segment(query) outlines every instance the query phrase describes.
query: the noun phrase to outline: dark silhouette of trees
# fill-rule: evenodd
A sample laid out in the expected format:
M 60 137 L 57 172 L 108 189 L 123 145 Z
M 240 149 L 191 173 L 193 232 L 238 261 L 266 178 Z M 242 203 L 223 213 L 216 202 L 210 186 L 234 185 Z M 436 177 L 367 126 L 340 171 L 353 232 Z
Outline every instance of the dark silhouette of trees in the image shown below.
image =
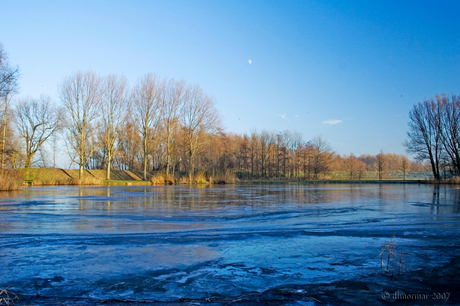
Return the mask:
M 405 141 L 404 145 L 408 153 L 415 154 L 416 159 L 421 162 L 428 160 L 430 164 L 433 173 L 434 179 L 439 180 L 441 177 L 441 168 L 449 169 L 453 174 L 460 175 L 460 134 L 459 130 L 460 124 L 460 119 L 459 98 L 454 95 L 449 97 L 446 94 L 438 95 L 433 99 L 426 100 L 415 105 L 409 114 L 409 130 L 408 135 L 409 139 Z

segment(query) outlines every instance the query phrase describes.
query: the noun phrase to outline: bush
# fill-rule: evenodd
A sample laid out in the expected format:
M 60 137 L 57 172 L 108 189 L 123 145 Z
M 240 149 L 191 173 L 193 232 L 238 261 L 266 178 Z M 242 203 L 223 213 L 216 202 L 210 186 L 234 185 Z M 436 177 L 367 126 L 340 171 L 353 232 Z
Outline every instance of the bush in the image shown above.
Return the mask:
M 158 173 L 158 174 L 152 176 L 150 180 L 151 184 L 154 185 L 164 185 L 165 183 L 165 179 L 163 174 Z
M 166 177 L 164 181 L 166 185 L 174 185 L 175 183 L 175 179 L 173 175 L 171 174 L 169 174 L 167 178 Z
M 212 184 L 235 184 L 238 180 L 234 174 L 229 172 L 228 172 L 224 174 L 218 174 L 218 175 L 214 177 L 210 177 L 209 182 Z
M 205 176 L 203 172 L 199 172 L 195 175 L 194 182 L 197 184 L 208 184 L 209 182 L 207 181 Z
M 21 189 L 23 186 L 23 181 L 24 181 L 20 176 L 18 172 L 14 170 L 5 170 L 4 174 L 0 174 L 0 190 L 3 191 L 9 191 Z

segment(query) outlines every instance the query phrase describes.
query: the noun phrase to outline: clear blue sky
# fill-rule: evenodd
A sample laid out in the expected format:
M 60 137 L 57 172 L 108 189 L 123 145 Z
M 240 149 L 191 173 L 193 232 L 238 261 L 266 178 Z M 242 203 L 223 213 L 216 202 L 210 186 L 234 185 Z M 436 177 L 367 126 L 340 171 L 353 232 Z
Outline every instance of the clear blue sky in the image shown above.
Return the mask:
M 65 77 L 78 70 L 90 69 L 103 75 L 111 73 L 124 74 L 132 84 L 146 73 L 156 73 L 162 77 L 182 79 L 192 84 L 199 84 L 207 94 L 214 97 L 227 132 L 248 133 L 254 130 L 298 130 L 306 140 L 321 134 L 339 154 L 377 154 L 382 148 L 384 152 L 405 153 L 402 143 L 406 138 L 408 114 L 413 104 L 444 92 L 460 94 L 460 1 L 305 1 L 8 1 L 0 0 L 0 40 L 10 57 L 10 62 L 21 67 L 20 97 L 38 97 L 41 93 L 57 98 L 57 86 Z

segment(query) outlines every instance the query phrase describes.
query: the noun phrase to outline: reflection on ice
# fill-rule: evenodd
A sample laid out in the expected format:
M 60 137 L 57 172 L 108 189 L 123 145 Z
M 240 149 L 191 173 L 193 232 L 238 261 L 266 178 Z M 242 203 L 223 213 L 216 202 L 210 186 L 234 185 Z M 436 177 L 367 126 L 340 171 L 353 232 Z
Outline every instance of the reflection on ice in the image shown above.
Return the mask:
M 398 249 L 407 254 L 405 264 L 409 270 L 425 269 L 448 263 L 455 254 L 455 246 L 459 246 L 459 224 L 460 190 L 426 185 L 287 185 L 210 187 L 200 188 L 192 186 L 166 187 L 68 187 L 30 188 L 0 200 L 0 259 L 3 265 L 0 277 L 0 288 L 8 287 L 23 295 L 105 298 L 136 298 L 168 300 L 184 297 L 194 298 L 227 297 L 291 285 L 326 283 L 368 275 L 379 271 L 378 255 L 382 244 L 394 235 Z

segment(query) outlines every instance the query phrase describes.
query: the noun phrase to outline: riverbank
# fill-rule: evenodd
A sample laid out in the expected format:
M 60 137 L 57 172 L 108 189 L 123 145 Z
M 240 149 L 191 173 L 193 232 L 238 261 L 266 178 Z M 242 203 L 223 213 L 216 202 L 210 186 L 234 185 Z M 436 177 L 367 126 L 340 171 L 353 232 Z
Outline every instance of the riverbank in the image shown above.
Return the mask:
M 312 184 L 429 184 L 434 182 L 427 180 L 244 180 L 239 183 L 250 184 L 276 184 L 289 183 Z
M 79 173 L 77 169 L 43 168 L 30 168 L 28 169 L 5 170 L 5 174 L 0 177 L 0 190 L 16 190 L 27 186 L 72 185 L 146 186 L 149 185 L 179 185 L 198 184 L 202 185 L 223 184 L 280 184 L 288 183 L 311 184 L 430 184 L 434 183 L 449 184 L 459 184 L 460 180 L 456 178 L 438 182 L 428 179 L 419 179 L 423 176 L 413 172 L 410 179 L 366 179 L 354 180 L 342 178 L 338 179 L 334 179 L 331 177 L 337 177 L 334 172 L 326 179 L 311 180 L 299 179 L 239 179 L 233 174 L 219 175 L 212 177 L 199 173 L 190 179 L 185 173 L 177 173 L 166 178 L 162 173 L 147 173 L 147 180 L 143 180 L 143 174 L 141 171 L 129 170 L 111 170 L 111 180 L 106 180 L 106 170 L 84 170 L 83 178 L 79 179 Z

